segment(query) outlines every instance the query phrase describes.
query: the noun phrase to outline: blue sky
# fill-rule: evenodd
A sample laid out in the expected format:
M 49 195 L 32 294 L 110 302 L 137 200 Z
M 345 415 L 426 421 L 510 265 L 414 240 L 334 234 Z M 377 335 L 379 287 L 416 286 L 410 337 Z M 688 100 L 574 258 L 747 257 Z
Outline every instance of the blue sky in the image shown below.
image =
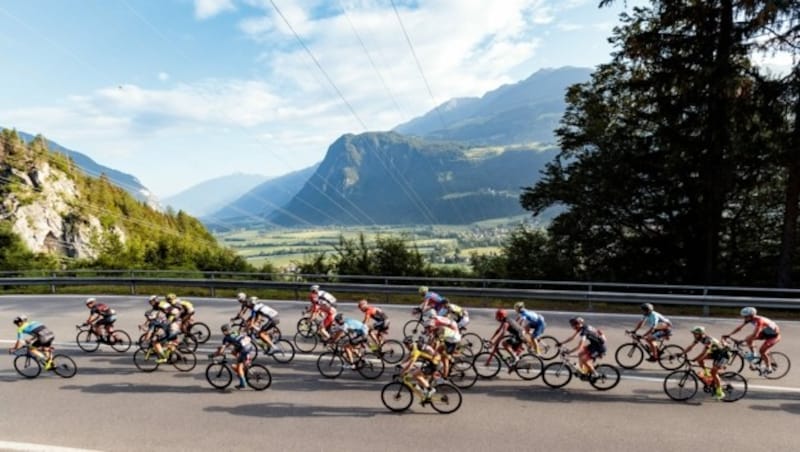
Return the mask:
M 598 0 L 394 0 L 397 15 L 390 0 L 7 0 L 0 3 L 0 53 L 4 59 L 0 77 L 0 125 L 43 135 L 109 166 L 135 175 L 159 197 L 165 197 L 204 180 L 237 172 L 277 176 L 321 161 L 328 147 L 340 134 L 388 130 L 453 97 L 478 96 L 501 85 L 524 79 L 540 68 L 565 66 L 593 66 L 608 60 L 611 49 L 606 41 L 625 2 L 619 1 L 613 8 L 597 9 Z M 427 89 L 398 21 L 399 14 L 432 92 Z M 279 10 L 322 67 L 322 73 L 277 12 Z M 352 113 L 337 93 L 337 88 L 352 107 Z

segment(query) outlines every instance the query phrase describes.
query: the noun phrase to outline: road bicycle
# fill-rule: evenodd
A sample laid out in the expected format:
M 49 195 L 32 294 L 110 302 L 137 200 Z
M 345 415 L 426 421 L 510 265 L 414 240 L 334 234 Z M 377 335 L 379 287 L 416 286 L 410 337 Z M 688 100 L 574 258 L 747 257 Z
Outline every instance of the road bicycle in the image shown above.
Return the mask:
M 365 352 L 360 345 L 353 346 L 353 363 L 349 362 L 343 349 L 344 345 L 340 341 L 329 345 L 329 350 L 320 354 L 317 360 L 317 368 L 321 375 L 331 379 L 339 377 L 342 373 L 346 363 L 354 370 L 366 379 L 377 379 L 383 374 L 385 367 L 384 361 L 374 352 Z M 346 337 L 343 341 L 350 341 Z
M 508 369 L 509 373 L 514 372 L 524 380 L 532 380 L 537 378 L 541 375 L 544 365 L 542 359 L 538 356 L 531 353 L 523 353 L 516 358 L 507 350 L 500 345 L 502 344 L 513 336 L 505 336 L 493 346 L 489 344 L 490 351 L 480 353 L 475 356 L 473 362 L 477 375 L 483 378 L 494 378 L 499 372 L 504 364 Z M 521 352 L 524 346 L 520 345 L 516 349 Z
M 196 366 L 197 360 L 195 353 L 179 344 L 175 349 L 166 345 L 163 346 L 164 358 L 166 359 L 166 363 L 170 364 L 179 371 L 184 372 L 189 372 Z M 134 363 L 138 369 L 144 372 L 153 372 L 162 364 L 158 362 L 160 357 L 151 344 L 147 346 L 138 348 L 133 356 Z
M 626 330 L 625 333 L 632 338 L 631 342 L 620 345 L 615 352 L 615 359 L 618 365 L 625 369 L 633 369 L 638 367 L 643 361 L 646 355 L 649 360 L 656 360 L 661 367 L 667 370 L 674 370 L 679 368 L 685 363 L 685 352 L 683 348 L 674 344 L 665 345 L 665 341 L 670 338 L 671 332 L 657 340 L 658 359 L 653 356 L 649 345 L 642 335 Z
M 222 390 L 226 388 L 232 383 L 235 373 L 227 359 L 226 354 L 219 355 L 211 354 L 208 357 L 213 360 L 206 368 L 205 375 L 208 382 L 212 387 Z M 272 379 L 270 371 L 264 365 L 252 363 L 245 368 L 245 378 L 246 384 L 255 390 L 262 391 L 266 389 L 271 385 Z
M 451 383 L 460 389 L 467 389 L 475 385 L 479 377 L 474 364 L 472 358 L 464 356 L 455 356 L 450 364 L 450 367 L 448 379 Z
M 595 389 L 603 391 L 612 389 L 620 382 L 620 374 L 618 369 L 612 365 L 606 364 L 600 364 L 595 366 L 595 373 L 591 375 L 587 374 L 579 368 L 577 364 L 570 359 L 571 357 L 565 349 L 560 352 L 562 361 L 555 362 L 551 363 L 544 367 L 542 374 L 543 383 L 552 388 L 561 388 L 570 382 L 574 376 L 583 381 L 588 381 Z
M 146 327 L 140 325 L 139 330 L 145 330 L 145 332 L 141 334 L 137 341 L 136 345 L 140 348 L 147 348 L 151 342 L 159 340 L 165 336 L 165 331 L 161 329 L 158 329 L 154 332 L 148 332 Z M 194 336 L 189 335 L 179 332 L 178 334 L 179 346 L 184 349 L 192 352 L 196 352 L 199 345 Z
M 770 367 L 768 370 L 760 355 L 752 355 L 744 340 L 738 340 L 731 338 L 723 342 L 729 347 L 731 355 L 728 361 L 727 369 L 733 372 L 741 373 L 746 360 L 750 369 L 766 379 L 779 379 L 785 376 L 789 372 L 791 365 L 789 357 L 784 353 L 777 351 L 769 351 L 770 363 Z
M 281 338 L 281 333 L 277 326 L 273 326 L 268 331 L 269 336 L 273 344 L 272 349 L 269 349 L 268 344 L 261 339 L 259 330 L 255 328 L 251 328 L 247 329 L 246 334 L 250 337 L 252 342 L 255 346 L 255 354 L 254 359 L 258 356 L 259 350 L 264 354 L 272 357 L 277 363 L 289 363 L 295 358 L 295 349 L 291 342 Z M 232 325 L 239 328 L 239 332 L 241 335 L 244 328 L 244 322 L 240 322 Z
M 449 414 L 458 410 L 462 403 L 462 395 L 459 389 L 452 384 L 445 381 L 433 382 L 430 386 L 436 390 L 429 397 L 425 397 L 422 389 L 414 381 L 410 374 L 401 375 L 395 375 L 392 382 L 387 383 L 382 389 L 381 394 L 382 403 L 392 412 L 401 412 L 407 410 L 414 401 L 415 396 L 421 399 L 422 406 L 430 404 L 438 413 Z
M 123 330 L 117 329 L 110 334 L 97 335 L 93 330 L 91 326 L 86 324 L 80 324 L 75 326 L 78 330 L 76 337 L 76 342 L 79 348 L 86 352 L 93 352 L 97 350 L 101 344 L 106 344 L 116 351 L 122 353 L 128 351 L 131 346 L 131 339 L 127 332 Z
M 38 359 L 34 353 L 39 349 L 29 344 L 27 344 L 12 352 L 15 356 L 13 363 L 15 370 L 22 376 L 28 379 L 36 378 L 46 366 L 46 358 Z M 52 361 L 50 368 L 46 371 L 50 371 L 63 378 L 72 378 L 77 372 L 77 367 L 74 361 L 70 357 L 60 354 L 55 354 L 51 357 Z
M 322 320 L 319 317 L 323 314 L 320 312 L 310 312 L 306 310 L 301 312 L 301 317 L 297 323 L 297 333 L 302 337 L 310 338 L 316 334 L 319 328 L 319 326 Z
M 404 337 L 409 336 L 413 337 L 415 340 L 424 333 L 424 329 L 423 312 L 418 306 L 412 309 L 412 314 L 415 318 L 406 322 L 403 327 L 403 333 Z
M 705 371 L 699 372 L 700 366 L 694 365 L 687 360 L 683 365 L 684 369 L 675 370 L 666 376 L 663 383 L 663 390 L 669 398 L 676 401 L 687 401 L 696 395 L 700 383 L 702 383 L 704 392 L 713 396 L 716 384 L 710 374 L 706 374 Z M 737 372 L 723 372 L 719 374 L 723 391 L 725 395 L 722 401 L 727 402 L 735 402 L 746 395 L 748 387 L 746 379 Z
M 192 337 L 198 344 L 204 344 L 208 342 L 211 336 L 210 329 L 208 325 L 202 322 L 193 322 L 189 328 L 188 332 L 188 336 Z

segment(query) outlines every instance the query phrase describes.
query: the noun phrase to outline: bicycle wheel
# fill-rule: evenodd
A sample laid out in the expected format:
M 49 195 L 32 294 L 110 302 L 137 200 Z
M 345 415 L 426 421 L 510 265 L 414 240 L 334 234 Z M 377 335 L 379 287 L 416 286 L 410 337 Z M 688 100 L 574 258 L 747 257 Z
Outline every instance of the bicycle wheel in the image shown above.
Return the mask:
M 84 331 L 79 331 L 76 336 L 76 340 L 78 347 L 82 350 L 86 352 L 92 352 L 96 351 L 99 347 L 99 341 L 97 336 L 90 330 L 86 330 Z
M 137 341 L 136 345 L 140 348 L 146 348 L 149 346 L 150 342 L 149 340 L 146 340 L 146 334 L 148 333 L 145 333 L 141 334 Z
M 644 353 L 639 344 L 635 342 L 620 345 L 615 352 L 615 359 L 619 366 L 625 369 L 633 369 L 639 366 L 642 362 L 644 358 Z
M 178 345 L 178 349 L 184 351 L 193 353 L 197 351 L 198 345 L 197 339 L 193 336 L 184 334 L 181 339 Z
M 412 404 L 414 399 L 414 395 L 411 389 L 401 382 L 395 382 L 397 381 L 389 383 L 384 386 L 381 392 L 381 400 L 385 407 L 393 412 L 401 412 L 407 410 Z
M 496 376 L 499 372 L 501 367 L 501 363 L 500 359 L 497 355 L 490 352 L 482 352 L 475 356 L 473 362 L 475 370 L 479 377 L 488 379 Z
M 383 374 L 385 367 L 384 361 L 376 353 L 368 352 L 362 356 L 357 364 L 357 372 L 363 377 L 370 380 L 379 378 Z
M 729 358 L 725 369 L 730 372 L 740 373 L 744 368 L 744 361 L 743 357 L 740 352 L 736 351 L 732 351 Z
M 187 350 L 180 350 L 180 349 L 171 353 L 169 361 L 178 371 L 184 372 L 188 372 L 195 368 L 197 363 L 197 359 L 195 353 Z
M 542 381 L 548 386 L 552 388 L 560 388 L 569 383 L 572 378 L 572 369 L 563 362 L 553 362 L 544 367 L 542 374 Z
M 418 337 L 422 334 L 424 330 L 423 325 L 421 321 L 414 319 L 416 320 L 411 320 L 405 323 L 403 327 L 403 332 L 404 336 L 410 336 L 416 339 Z
M 516 373 L 521 379 L 529 381 L 537 378 L 542 374 L 542 370 L 544 365 L 542 359 L 535 355 L 530 353 L 524 353 L 519 359 L 514 367 Z
M 785 376 L 788 372 L 790 370 L 791 364 L 790 360 L 787 355 L 781 352 L 769 352 L 770 362 L 770 372 L 764 373 L 764 377 L 767 379 L 779 379 Z
M 541 359 L 546 361 L 551 360 L 557 357 L 559 353 L 560 348 L 560 344 L 558 340 L 552 336 L 546 335 L 538 338 L 537 340 L 539 344 L 539 351 L 538 355 Z
M 456 359 L 451 365 L 449 379 L 454 385 L 460 389 L 467 389 L 473 386 L 477 381 L 478 375 L 472 362 L 466 359 Z
M 284 339 L 281 339 L 275 342 L 271 355 L 274 360 L 280 363 L 289 363 L 294 359 L 295 355 L 295 350 L 293 345 L 289 341 Z
M 669 398 L 676 401 L 685 401 L 695 396 L 698 389 L 698 381 L 691 371 L 685 370 L 676 370 L 665 377 L 663 384 L 664 391 Z
M 315 336 L 317 331 L 317 325 L 311 318 L 307 317 L 302 317 L 297 323 L 297 333 L 303 337 L 308 338 Z
M 65 355 L 55 355 L 53 357 L 52 370 L 59 376 L 63 378 L 70 378 L 77 374 L 77 366 L 75 362 L 69 357 Z
M 282 333 L 280 329 L 276 326 L 273 326 L 268 332 L 268 334 L 273 343 L 281 340 L 282 338 Z
M 210 329 L 207 324 L 200 322 L 196 322 L 198 323 L 193 323 L 189 330 L 189 335 L 195 339 L 197 343 L 201 344 L 205 344 L 210 338 L 211 334 Z
M 475 333 L 465 333 L 462 338 L 458 345 L 458 348 L 464 356 L 471 357 L 477 355 L 483 351 L 483 340 L 480 336 Z
M 659 353 L 659 360 L 658 362 L 661 367 L 667 370 L 674 370 L 678 369 L 685 364 L 686 358 L 684 349 L 680 346 L 672 344 L 673 345 L 668 345 L 662 348 Z
M 211 363 L 206 367 L 205 375 L 208 382 L 211 386 L 217 389 L 224 389 L 231 384 L 233 377 L 233 373 L 228 365 L 220 363 Z
M 724 372 L 719 375 L 723 392 L 725 393 L 723 400 L 725 402 L 734 402 L 740 399 L 746 395 L 748 387 L 746 379 L 741 374 L 732 372 Z
M 158 359 L 158 355 L 155 351 L 151 349 L 146 349 L 140 348 L 136 350 L 133 356 L 134 363 L 138 369 L 144 372 L 152 372 L 156 370 L 159 365 L 156 361 Z
M 309 353 L 313 352 L 316 347 L 318 343 L 317 335 L 308 336 L 304 336 L 299 332 L 294 335 L 294 342 L 295 346 L 300 352 Z
M 405 356 L 405 347 L 399 340 L 389 339 L 383 342 L 380 347 L 380 356 L 383 361 L 388 364 L 396 364 L 401 362 Z
M 272 379 L 270 372 L 265 366 L 258 364 L 253 364 L 247 368 L 245 375 L 247 383 L 251 388 L 257 391 L 262 391 L 267 389 L 271 385 Z
M 123 330 L 115 330 L 111 335 L 109 339 L 110 345 L 115 351 L 122 353 L 128 351 L 132 345 L 130 336 Z
M 35 357 L 28 355 L 18 355 L 14 360 L 14 368 L 23 377 L 30 379 L 37 377 L 40 373 L 42 368 L 40 363 Z
M 620 382 L 620 374 L 618 369 L 611 365 L 605 364 L 601 364 L 595 367 L 596 376 L 589 377 L 590 385 L 594 387 L 595 389 L 603 391 L 612 389 Z
M 337 354 L 333 352 L 326 352 L 319 355 L 317 362 L 317 367 L 321 375 L 327 378 L 336 378 L 342 374 L 344 365 L 343 359 Z
M 431 395 L 430 400 L 431 406 L 438 412 L 444 414 L 449 414 L 458 410 L 462 402 L 462 395 L 459 389 L 450 383 L 442 383 L 434 387 L 436 392 Z

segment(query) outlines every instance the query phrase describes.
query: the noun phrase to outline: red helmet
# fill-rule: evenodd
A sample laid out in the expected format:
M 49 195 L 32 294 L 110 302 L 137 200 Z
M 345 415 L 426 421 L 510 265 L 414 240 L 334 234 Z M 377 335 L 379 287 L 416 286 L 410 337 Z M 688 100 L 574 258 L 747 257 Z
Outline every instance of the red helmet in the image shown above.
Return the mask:
M 496 312 L 495 316 L 496 320 L 500 321 L 503 320 L 507 317 L 506 311 L 503 309 L 498 309 Z

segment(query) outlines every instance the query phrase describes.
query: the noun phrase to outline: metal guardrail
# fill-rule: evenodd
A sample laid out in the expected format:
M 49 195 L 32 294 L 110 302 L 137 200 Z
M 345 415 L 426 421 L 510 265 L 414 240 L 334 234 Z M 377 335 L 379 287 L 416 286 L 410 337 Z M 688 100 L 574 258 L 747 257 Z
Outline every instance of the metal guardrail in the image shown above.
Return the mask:
M 711 307 L 735 307 L 750 305 L 765 308 L 792 310 L 800 309 L 800 289 L 787 289 L 709 286 L 684 286 L 521 280 L 493 280 L 454 278 L 392 277 L 360 275 L 347 276 L 211 272 L 151 271 L 129 270 L 125 271 L 73 271 L 34 275 L 0 272 L 0 286 L 10 287 L 27 286 L 49 286 L 54 294 L 56 287 L 93 285 L 104 286 L 130 286 L 131 294 L 137 294 L 137 288 L 153 286 L 208 288 L 213 297 L 216 289 L 277 289 L 294 291 L 297 300 L 308 290 L 309 285 L 316 282 L 333 292 L 384 294 L 416 294 L 417 286 L 423 283 L 455 300 L 461 297 L 509 300 L 528 299 L 562 301 L 584 301 L 588 303 L 625 303 L 637 304 L 647 302 L 663 305 L 701 306 L 707 314 Z

